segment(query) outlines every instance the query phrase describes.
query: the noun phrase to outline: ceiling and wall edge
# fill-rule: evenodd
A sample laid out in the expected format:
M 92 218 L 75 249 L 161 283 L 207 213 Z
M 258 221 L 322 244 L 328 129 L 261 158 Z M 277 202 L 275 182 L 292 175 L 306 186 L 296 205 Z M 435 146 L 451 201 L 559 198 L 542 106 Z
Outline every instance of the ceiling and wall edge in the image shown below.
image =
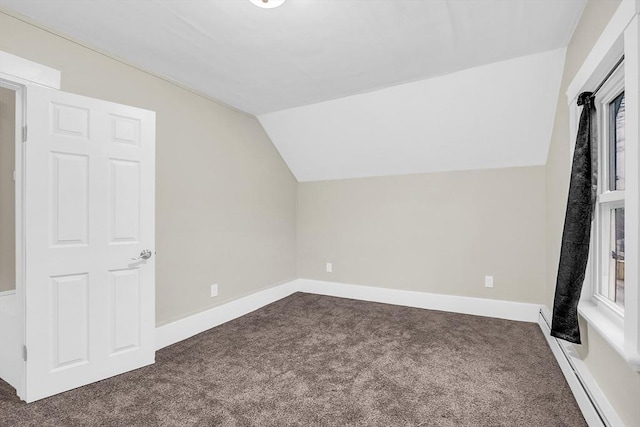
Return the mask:
M 147 0 L 143 2 L 77 1 L 0 0 L 0 6 L 84 45 L 153 73 L 241 110 L 260 115 L 446 75 L 462 70 L 559 48 L 566 46 L 587 0 L 543 2 L 520 0 L 505 2 L 457 2 L 446 0 L 419 2 L 408 0 L 389 2 L 333 2 L 290 0 L 282 7 L 268 11 L 254 7 L 248 0 L 191 2 Z
M 7 15 L 34 27 L 38 28 L 51 34 L 76 44 L 125 65 L 155 77 L 191 93 L 215 103 L 221 106 L 250 117 L 257 118 L 255 114 L 250 113 L 240 109 L 185 85 L 175 80 L 135 64 L 109 52 L 91 45 L 71 36 L 59 32 L 37 21 L 23 15 L 19 13 L 0 6 L 0 13 Z
M 505 84 L 505 80 L 483 81 L 473 77 L 485 70 L 519 62 L 531 58 L 554 56 L 545 63 L 536 63 L 529 69 L 521 69 L 519 74 L 536 76 L 548 66 L 558 72 L 538 80 L 546 86 L 537 94 L 544 93 L 547 99 L 557 99 L 564 62 L 564 48 L 522 56 L 429 78 L 391 86 L 322 102 L 260 115 L 255 115 L 232 106 L 172 79 L 131 63 L 115 55 L 58 32 L 19 13 L 0 7 L 0 12 L 172 84 L 182 89 L 229 109 L 257 119 L 294 177 L 299 182 L 378 176 L 403 175 L 421 173 L 544 165 L 548 151 L 556 106 L 554 102 L 537 111 L 538 118 L 530 118 L 540 124 L 535 137 L 528 139 L 529 144 L 521 144 L 522 152 L 513 158 L 500 161 L 479 161 L 477 154 L 470 155 L 476 160 L 456 158 L 457 154 L 469 151 L 461 141 L 466 137 L 459 127 L 452 128 L 453 133 L 442 138 L 444 132 L 423 127 L 424 119 L 411 116 L 400 102 L 389 103 L 382 117 L 376 117 L 377 113 L 366 110 L 371 105 L 380 104 L 391 94 L 427 86 L 432 86 L 466 76 L 490 88 L 491 92 L 501 92 L 495 85 Z M 493 151 L 499 155 L 518 148 L 509 144 L 504 131 L 496 144 L 489 144 L 483 151 Z M 491 123 L 495 129 L 501 128 L 500 114 L 492 114 L 493 108 L 483 108 L 484 117 L 475 121 Z M 327 109 L 350 103 L 354 104 L 332 118 L 331 127 L 334 132 L 326 132 Z M 356 108 L 374 118 L 370 123 L 363 122 Z M 409 100 L 418 106 L 426 107 L 415 93 Z M 457 140 L 448 149 L 438 140 Z M 358 126 L 363 130 L 370 124 L 372 129 L 361 134 L 353 130 Z M 452 85 L 454 95 L 464 100 L 464 90 L 456 91 Z M 400 144 L 389 144 L 397 135 L 404 141 Z M 407 139 L 407 129 L 416 137 L 412 140 Z M 357 106 L 363 98 L 367 100 L 366 105 Z M 536 154 L 526 159 L 534 150 Z M 421 94 L 430 95 L 429 90 Z M 348 134 L 354 138 L 345 139 Z
M 37 28 L 68 41 L 76 44 L 120 63 L 166 82 L 186 91 L 216 104 L 222 107 L 255 119 L 259 122 L 258 117 L 254 114 L 240 109 L 185 85 L 175 80 L 141 67 L 110 53 L 85 43 L 73 37 L 58 32 L 38 22 L 19 13 L 12 11 L 0 6 L 0 14 L 4 14 Z M 297 181 L 297 179 L 293 173 L 280 152 L 276 146 L 276 150 L 282 159 L 292 177 Z M 266 137 L 273 143 L 265 130 Z M 263 129 L 265 128 L 260 124 Z

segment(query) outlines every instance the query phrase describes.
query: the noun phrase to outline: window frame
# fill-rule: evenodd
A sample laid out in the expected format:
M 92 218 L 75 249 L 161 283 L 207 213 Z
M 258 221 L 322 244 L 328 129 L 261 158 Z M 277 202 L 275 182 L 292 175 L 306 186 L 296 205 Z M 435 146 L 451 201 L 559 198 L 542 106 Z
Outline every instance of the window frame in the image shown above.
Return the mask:
M 640 150 L 639 145 L 640 131 L 640 0 L 623 0 L 569 85 L 566 95 L 569 108 L 570 163 L 573 156 L 580 110 L 577 104 L 578 95 L 585 91 L 593 91 L 604 79 L 623 54 L 625 59 L 622 65 L 624 69 L 625 103 L 625 188 L 624 192 L 625 208 L 625 302 L 624 317 L 617 313 L 600 298 L 594 297 L 594 255 L 591 251 L 580 301 L 578 307 L 579 314 L 587 321 L 589 327 L 597 331 L 609 345 L 624 358 L 632 369 L 640 372 L 640 236 L 640 171 Z M 606 194 L 599 195 L 601 202 L 614 196 Z M 594 236 L 595 230 L 592 234 L 592 249 Z M 572 164 L 567 163 L 568 171 Z
M 597 196 L 592 226 L 592 235 L 590 247 L 590 261 L 587 268 L 591 270 L 589 277 L 591 281 L 590 292 L 590 297 L 596 300 L 598 305 L 602 305 L 602 308 L 610 310 L 612 315 L 624 317 L 624 309 L 613 302 L 602 292 L 602 287 L 606 285 L 604 281 L 605 258 L 609 259 L 604 254 L 610 252 L 609 236 L 610 213 L 612 209 L 625 207 L 625 190 L 610 190 L 610 150 L 611 138 L 610 119 L 611 115 L 610 105 L 625 89 L 625 62 L 623 61 L 609 78 L 605 81 L 595 97 L 595 105 L 597 117 L 598 151 L 598 183 Z

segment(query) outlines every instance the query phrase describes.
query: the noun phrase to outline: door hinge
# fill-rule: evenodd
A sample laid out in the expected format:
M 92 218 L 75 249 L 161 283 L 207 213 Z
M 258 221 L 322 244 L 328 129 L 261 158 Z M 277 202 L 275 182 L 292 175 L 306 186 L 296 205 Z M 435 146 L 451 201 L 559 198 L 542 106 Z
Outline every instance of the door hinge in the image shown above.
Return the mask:
M 27 127 L 26 125 L 22 127 L 22 142 L 26 142 L 27 140 Z
M 26 362 L 27 360 L 27 349 L 26 345 L 23 345 L 22 350 L 22 356 L 24 361 Z

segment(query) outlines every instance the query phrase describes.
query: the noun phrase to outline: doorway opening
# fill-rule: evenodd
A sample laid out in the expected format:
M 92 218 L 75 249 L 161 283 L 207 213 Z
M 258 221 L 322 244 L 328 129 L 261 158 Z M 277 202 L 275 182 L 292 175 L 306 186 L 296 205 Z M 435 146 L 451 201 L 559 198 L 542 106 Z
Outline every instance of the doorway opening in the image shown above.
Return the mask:
M 17 214 L 20 207 L 16 179 L 17 159 L 22 157 L 19 152 L 20 145 L 18 135 L 20 134 L 22 117 L 21 104 L 22 89 L 8 82 L 0 81 L 0 379 L 8 384 L 20 393 L 24 377 L 22 353 L 23 341 L 23 314 L 21 301 L 22 289 L 20 282 L 19 262 L 20 258 L 18 251 L 19 241 Z

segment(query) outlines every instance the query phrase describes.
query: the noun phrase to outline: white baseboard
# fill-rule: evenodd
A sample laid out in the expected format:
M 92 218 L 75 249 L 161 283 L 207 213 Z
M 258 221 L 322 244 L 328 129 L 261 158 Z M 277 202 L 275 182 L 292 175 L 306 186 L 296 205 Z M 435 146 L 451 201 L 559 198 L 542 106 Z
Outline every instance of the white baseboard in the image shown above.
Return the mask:
M 537 322 L 540 305 L 487 299 L 455 296 L 417 292 L 303 279 L 297 279 L 290 282 L 261 291 L 228 303 L 156 328 L 156 349 L 160 349 L 249 313 L 292 294 L 296 291 L 411 307 L 469 314 L 520 321 Z
M 519 321 L 537 322 L 541 305 L 490 299 L 457 296 L 410 291 L 376 287 L 329 282 L 305 279 L 298 279 L 298 290 L 304 292 L 368 301 L 418 308 L 468 314 Z
M 550 335 L 550 325 L 551 317 L 550 310 L 545 306 L 540 310 L 538 323 L 570 387 L 586 421 L 590 427 L 624 427 L 624 424 L 602 391 L 575 349 L 573 344 L 555 338 Z
M 160 349 L 188 338 L 212 328 L 242 316 L 288 296 L 297 291 L 297 281 L 295 280 L 247 296 L 162 326 L 156 328 L 156 350 Z

